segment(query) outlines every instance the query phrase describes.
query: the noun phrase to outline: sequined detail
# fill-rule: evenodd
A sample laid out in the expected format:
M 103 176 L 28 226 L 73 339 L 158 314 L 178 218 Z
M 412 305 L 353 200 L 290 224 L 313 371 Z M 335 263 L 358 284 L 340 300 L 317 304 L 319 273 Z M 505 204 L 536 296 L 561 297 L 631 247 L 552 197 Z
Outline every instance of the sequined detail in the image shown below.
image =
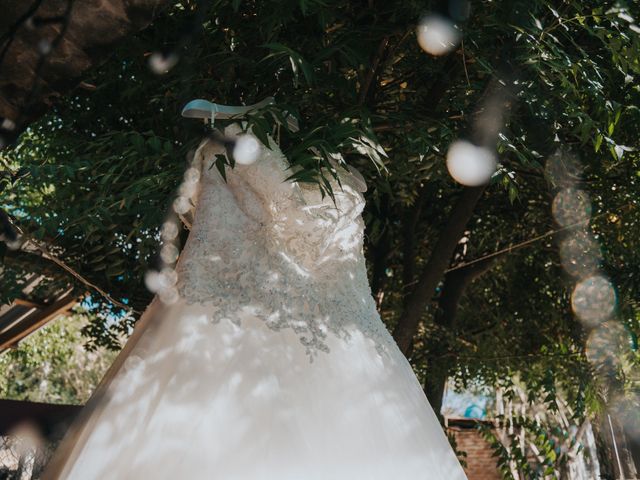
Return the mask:
M 177 266 L 179 293 L 189 304 L 206 304 L 212 324 L 227 319 L 238 324 L 243 316 L 252 315 L 261 319 L 273 330 L 291 329 L 296 332 L 311 358 L 318 352 L 329 352 L 325 340 L 331 333 L 348 341 L 350 332 L 360 331 L 374 342 L 381 354 L 393 341 L 380 319 L 370 292 L 362 247 L 364 226 L 361 214 L 364 204 L 363 195 L 347 181 L 334 185 L 335 203 L 328 197 L 323 198 L 317 188 L 301 188 L 298 184 L 285 180 L 290 173 L 286 160 L 275 144 L 262 148 L 259 160 L 254 164 L 226 170 L 226 183 L 214 165 L 216 155 L 225 155 L 224 148 L 204 140 L 195 155 L 196 167 L 202 169 L 194 221 L 191 233 Z M 236 125 L 224 132 L 230 136 L 239 132 Z

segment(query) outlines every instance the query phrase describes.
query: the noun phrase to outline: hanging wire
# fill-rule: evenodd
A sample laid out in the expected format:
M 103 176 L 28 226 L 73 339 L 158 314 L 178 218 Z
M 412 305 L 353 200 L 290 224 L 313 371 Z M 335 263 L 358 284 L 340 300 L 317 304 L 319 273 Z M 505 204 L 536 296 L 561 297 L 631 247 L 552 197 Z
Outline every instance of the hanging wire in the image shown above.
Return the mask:
M 467 262 L 462 263 L 446 270 L 445 273 L 461 269 L 485 260 L 526 247 L 546 238 L 552 237 L 558 234 L 587 224 L 592 220 L 606 216 L 616 212 L 621 215 L 624 209 L 634 206 L 634 202 L 629 202 L 616 209 L 598 214 L 590 218 L 556 229 L 551 230 L 543 234 L 513 245 L 506 247 L 494 252 L 480 257 Z

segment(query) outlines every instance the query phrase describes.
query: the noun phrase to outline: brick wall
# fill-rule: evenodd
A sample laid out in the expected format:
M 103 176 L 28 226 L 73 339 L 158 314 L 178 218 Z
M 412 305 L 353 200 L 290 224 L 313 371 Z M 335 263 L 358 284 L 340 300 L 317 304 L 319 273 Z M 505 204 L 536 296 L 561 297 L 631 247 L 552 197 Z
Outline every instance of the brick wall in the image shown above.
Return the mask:
M 454 434 L 457 444 L 458 451 L 464 451 L 467 455 L 466 460 L 467 466 L 465 470 L 469 480 L 502 480 L 502 477 L 496 465 L 496 458 L 492 456 L 494 452 L 489 445 L 477 430 L 475 420 L 463 419 L 447 419 L 448 431 Z

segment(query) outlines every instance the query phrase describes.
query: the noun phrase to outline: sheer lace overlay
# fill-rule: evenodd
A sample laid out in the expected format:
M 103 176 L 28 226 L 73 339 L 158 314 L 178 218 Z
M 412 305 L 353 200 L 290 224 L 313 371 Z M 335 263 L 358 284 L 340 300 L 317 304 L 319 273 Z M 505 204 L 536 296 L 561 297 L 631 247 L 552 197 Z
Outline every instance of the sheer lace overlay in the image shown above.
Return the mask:
M 285 180 L 289 174 L 287 162 L 276 145 L 263 146 L 258 162 L 248 166 L 238 165 L 226 171 L 226 183 L 215 166 L 216 156 L 226 153 L 221 146 L 205 140 L 196 152 L 195 162 L 202 172 L 197 200 L 198 207 L 191 233 L 177 268 L 180 294 L 190 304 L 206 304 L 213 324 L 225 318 L 237 324 L 244 315 L 259 317 L 273 330 L 290 329 L 296 332 L 311 358 L 319 351 L 328 352 L 326 335 L 333 334 L 347 340 L 355 328 L 371 339 L 381 354 L 393 341 L 380 320 L 369 289 L 363 252 L 363 223 L 361 215 L 365 200 L 348 178 L 334 185 L 335 201 L 326 195 L 324 199 L 317 188 L 303 188 L 298 184 Z M 227 128 L 226 135 L 238 134 L 238 126 Z

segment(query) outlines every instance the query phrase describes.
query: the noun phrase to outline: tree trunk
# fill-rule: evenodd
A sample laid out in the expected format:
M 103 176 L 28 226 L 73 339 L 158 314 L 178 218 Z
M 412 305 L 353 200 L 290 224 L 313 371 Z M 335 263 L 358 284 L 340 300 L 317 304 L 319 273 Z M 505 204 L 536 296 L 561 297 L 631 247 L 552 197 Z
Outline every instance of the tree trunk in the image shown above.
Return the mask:
M 416 286 L 407 298 L 402 314 L 393 332 L 396 342 L 405 355 L 410 351 L 414 336 L 425 308 L 431 300 L 437 286 L 450 263 L 452 254 L 465 229 L 486 186 L 466 187 L 453 210 L 448 222 L 435 245 L 428 262 L 419 278 Z M 474 116 L 474 126 L 471 136 L 476 144 L 489 148 L 494 148 L 498 133 L 511 109 L 514 98 L 497 75 L 488 84 Z M 504 71 L 511 71 L 507 67 Z
M 0 126 L 0 138 L 5 144 L 14 139 L 26 127 L 45 113 L 59 96 L 64 95 L 77 86 L 83 73 L 107 59 L 113 51 L 113 47 L 126 36 L 147 26 L 163 6 L 170 4 L 169 0 L 37 0 L 26 2 L 22 0 L 4 2 L 0 25 Z
M 449 369 L 442 365 L 434 366 L 430 361 L 424 388 L 425 394 L 432 408 L 436 414 L 441 424 L 443 423 L 443 418 L 441 413 L 446 385 L 449 375 Z M 446 359 L 438 359 L 442 361 Z
M 609 423 L 609 415 L 606 413 L 596 419 L 593 423 L 594 434 L 596 438 L 598 458 L 600 465 L 602 480 L 610 480 L 631 479 L 636 478 L 637 474 L 636 467 L 633 456 L 633 444 L 629 445 L 623 428 L 614 418 L 611 418 L 611 423 Z
M 632 436 L 627 436 L 628 444 L 628 448 L 633 462 L 636 468 L 636 470 L 640 469 L 640 439 L 636 438 Z
M 439 301 L 439 311 L 435 319 L 435 324 L 443 331 L 456 335 L 457 325 L 457 312 L 460 301 L 468 285 L 491 268 L 495 258 L 488 258 L 463 268 L 449 272 L 445 277 L 445 281 Z M 437 346 L 431 351 L 428 371 L 424 389 L 426 395 L 438 418 L 442 423 L 441 412 L 443 397 L 452 366 L 451 347 L 446 337 L 437 342 Z
M 420 276 L 415 287 L 408 297 L 404 310 L 394 330 L 393 335 L 401 351 L 406 354 L 410 349 L 415 334 L 421 318 L 448 266 L 455 248 L 463 234 L 464 230 L 474 211 L 476 205 L 486 186 L 465 188 L 451 214 L 449 221 L 443 230 L 441 235 L 434 247 L 428 262 Z

